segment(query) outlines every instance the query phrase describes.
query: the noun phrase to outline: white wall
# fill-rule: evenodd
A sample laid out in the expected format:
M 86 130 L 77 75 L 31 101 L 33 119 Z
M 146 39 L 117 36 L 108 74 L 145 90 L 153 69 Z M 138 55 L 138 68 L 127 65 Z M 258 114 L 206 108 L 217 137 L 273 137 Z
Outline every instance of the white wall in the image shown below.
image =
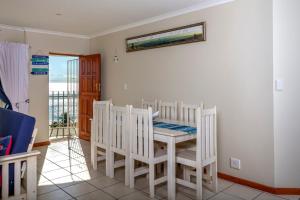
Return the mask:
M 219 171 L 228 174 L 270 186 L 274 186 L 274 153 L 273 122 L 273 104 L 272 84 L 273 80 L 272 61 L 272 0 L 238 0 L 231 3 L 199 11 L 181 16 L 96 38 L 91 40 L 91 53 L 99 52 L 103 55 L 102 74 L 103 98 L 112 98 L 114 103 L 120 105 L 129 104 L 140 105 L 141 96 L 147 99 L 179 100 L 188 103 L 198 103 L 203 101 L 206 107 L 216 105 L 218 110 L 218 151 Z M 193 23 L 207 21 L 207 41 L 203 42 L 128 53 L 125 52 L 125 38 Z M 241 159 L 242 167 L 240 171 L 231 169 L 228 162 L 231 156 Z M 119 57 L 119 63 L 114 63 L 113 58 L 116 53 Z M 128 83 L 128 90 L 123 90 L 124 83 Z
M 274 26 L 274 80 L 279 79 L 283 80 L 284 86 L 284 90 L 280 92 L 278 91 L 274 91 L 274 114 L 275 166 L 275 181 L 276 187 L 283 187 L 300 188 L 300 106 L 300 55 L 299 57 L 300 49 L 300 11 L 299 13 L 300 4 L 300 0 L 273 0 L 274 12 L 273 18 Z
M 6 30 L 1 28 L 0 35 L 0 41 L 18 42 L 27 43 L 31 46 L 30 51 L 31 54 L 46 54 L 46 55 L 50 52 L 64 53 L 77 54 L 84 55 L 89 53 L 89 39 L 81 39 L 61 36 L 44 34 L 27 32 L 26 34 L 20 31 Z M 37 135 L 36 142 L 43 142 L 49 140 L 48 115 L 48 76 L 37 76 L 29 75 L 29 92 L 30 104 L 29 113 L 35 117 L 37 121 L 36 126 L 39 130 Z

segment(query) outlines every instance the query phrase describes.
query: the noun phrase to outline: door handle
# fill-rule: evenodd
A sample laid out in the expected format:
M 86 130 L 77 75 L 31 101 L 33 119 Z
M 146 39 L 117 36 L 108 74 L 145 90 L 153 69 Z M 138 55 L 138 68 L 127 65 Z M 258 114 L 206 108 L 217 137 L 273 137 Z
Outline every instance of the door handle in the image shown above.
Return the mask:
M 95 85 L 96 91 L 100 91 L 101 84 L 100 83 L 96 83 Z

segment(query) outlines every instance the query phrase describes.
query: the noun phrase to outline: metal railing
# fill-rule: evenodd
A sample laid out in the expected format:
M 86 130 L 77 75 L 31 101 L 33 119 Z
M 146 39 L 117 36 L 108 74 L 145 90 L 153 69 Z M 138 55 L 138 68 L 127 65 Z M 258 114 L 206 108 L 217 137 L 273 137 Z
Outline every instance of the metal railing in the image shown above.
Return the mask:
M 54 129 L 56 129 L 56 138 L 59 134 L 59 130 L 60 128 L 63 132 L 63 137 L 64 135 L 65 129 L 69 129 L 69 133 L 70 133 L 70 129 L 74 129 L 76 135 L 76 131 L 78 119 L 78 95 L 79 94 L 74 91 L 70 92 L 64 91 L 52 91 L 49 95 L 49 117 L 50 137 L 51 137 Z

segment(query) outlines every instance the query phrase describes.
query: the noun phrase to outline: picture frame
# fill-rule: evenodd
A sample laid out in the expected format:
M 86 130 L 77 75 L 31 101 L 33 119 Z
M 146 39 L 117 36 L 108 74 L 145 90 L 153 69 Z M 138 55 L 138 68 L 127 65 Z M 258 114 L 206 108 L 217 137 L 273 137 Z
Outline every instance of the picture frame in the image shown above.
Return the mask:
M 131 52 L 150 49 L 178 45 L 199 42 L 206 41 L 206 22 L 202 22 L 170 29 L 157 32 L 131 37 L 126 39 L 126 51 Z

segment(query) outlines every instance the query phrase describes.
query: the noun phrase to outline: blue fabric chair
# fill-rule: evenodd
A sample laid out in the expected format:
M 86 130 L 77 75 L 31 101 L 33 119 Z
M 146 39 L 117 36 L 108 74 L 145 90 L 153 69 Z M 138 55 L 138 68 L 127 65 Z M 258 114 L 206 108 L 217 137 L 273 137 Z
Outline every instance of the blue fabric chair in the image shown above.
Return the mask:
M 14 154 L 27 152 L 28 147 L 31 141 L 32 136 L 35 124 L 35 118 L 29 116 L 24 114 L 9 110 L 1 108 L 0 109 L 0 137 L 4 137 L 10 135 L 12 136 L 12 146 L 11 153 L 9 154 Z M 15 166 L 11 165 L 9 166 L 9 170 L 10 194 L 14 193 L 13 192 L 14 174 L 14 167 Z

